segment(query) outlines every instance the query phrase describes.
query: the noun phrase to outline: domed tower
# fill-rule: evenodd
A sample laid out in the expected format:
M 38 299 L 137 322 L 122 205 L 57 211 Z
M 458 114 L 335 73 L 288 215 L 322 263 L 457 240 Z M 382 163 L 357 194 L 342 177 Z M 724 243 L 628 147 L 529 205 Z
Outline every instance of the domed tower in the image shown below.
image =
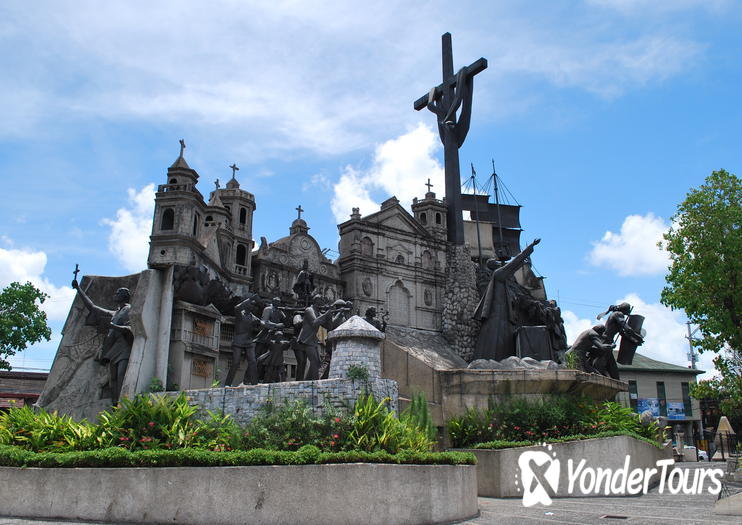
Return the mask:
M 202 233 L 203 221 L 202 209 L 204 205 L 203 196 L 196 187 L 199 176 L 195 170 L 191 169 L 184 157 L 185 142 L 181 140 L 180 154 L 173 164 L 167 169 L 167 182 L 158 186 L 155 198 L 155 207 L 148 260 L 148 267 L 153 268 L 163 268 L 173 264 L 190 264 L 198 236 Z
M 240 169 L 234 164 L 230 167 L 232 171 L 232 177 L 226 185 L 226 189 L 218 190 L 218 195 L 223 206 L 227 211 L 233 235 L 232 247 L 230 251 L 230 265 L 224 268 L 232 273 L 238 279 L 250 279 L 251 254 L 254 243 L 252 235 L 253 214 L 256 208 L 255 198 L 253 194 L 241 189 L 235 173 Z
M 447 236 L 446 233 L 446 208 L 445 201 L 438 200 L 435 193 L 429 190 L 432 186 L 429 179 L 426 185 L 428 189 L 423 200 L 414 199 L 411 208 L 415 218 L 433 237 L 439 240 L 445 240 Z

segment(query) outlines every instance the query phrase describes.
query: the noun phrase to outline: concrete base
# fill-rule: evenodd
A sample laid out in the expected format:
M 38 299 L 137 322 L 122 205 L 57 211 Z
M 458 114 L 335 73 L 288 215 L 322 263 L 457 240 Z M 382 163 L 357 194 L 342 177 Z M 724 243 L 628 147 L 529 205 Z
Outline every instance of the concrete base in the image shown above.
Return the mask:
M 670 446 L 660 449 L 642 441 L 626 436 L 585 440 L 551 444 L 552 450 L 539 446 L 492 450 L 467 449 L 463 451 L 475 453 L 478 461 L 477 468 L 479 496 L 500 498 L 523 497 L 523 474 L 520 470 L 518 461 L 522 453 L 530 451 L 541 451 L 546 452 L 560 463 L 558 487 L 553 497 L 607 496 L 603 493 L 582 494 L 579 488 L 579 480 L 575 485 L 575 490 L 570 494 L 568 476 L 569 460 L 573 461 L 573 469 L 576 471 L 581 460 L 585 460 L 584 468 L 600 469 L 624 469 L 627 456 L 629 457 L 629 471 L 638 468 L 655 468 L 660 470 L 655 463 L 659 460 L 672 458 L 672 450 Z M 659 483 L 659 472 L 650 477 L 649 488 Z
M 573 394 L 587 397 L 596 401 L 613 400 L 618 392 L 628 391 L 628 383 L 599 375 L 564 369 L 554 370 L 482 370 L 450 367 L 467 366 L 462 360 L 459 364 L 449 356 L 444 358 L 440 350 L 427 348 L 430 342 L 421 338 L 420 347 L 402 346 L 388 336 L 382 346 L 382 377 L 396 380 L 399 386 L 400 411 L 407 407 L 408 400 L 418 392 L 423 392 L 428 402 L 435 426 L 442 427 L 443 435 L 447 437 L 444 426 L 451 417 L 460 415 L 470 408 L 486 409 L 492 401 L 501 402 L 514 397 L 536 399 L 549 395 Z M 410 345 L 416 344 L 413 338 L 396 335 L 396 339 Z
M 304 523 L 340 524 L 414 524 L 443 523 L 471 518 L 478 514 L 476 467 L 471 465 L 453 466 L 362 464 L 332 465 L 224 467 L 58 469 L 20 468 L 0 467 L 0 508 L 3 515 L 36 518 L 143 523 L 169 523 L 205 525 Z
M 737 516 L 742 516 L 742 493 L 738 493 L 731 496 L 717 500 L 714 507 L 714 514 Z

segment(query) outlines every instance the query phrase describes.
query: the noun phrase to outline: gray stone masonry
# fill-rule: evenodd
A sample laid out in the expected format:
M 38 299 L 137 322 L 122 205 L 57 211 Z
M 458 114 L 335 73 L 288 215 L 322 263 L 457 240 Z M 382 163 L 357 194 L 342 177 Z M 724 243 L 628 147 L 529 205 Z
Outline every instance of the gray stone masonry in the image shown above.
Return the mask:
M 328 339 L 336 342 L 330 365 L 329 379 L 348 379 L 348 369 L 353 365 L 367 368 L 369 381 L 381 378 L 380 344 L 386 335 L 358 316 L 353 316 L 329 334 Z
M 389 407 L 397 413 L 398 403 L 398 386 L 396 380 L 376 378 L 365 381 L 346 379 L 332 379 L 311 381 L 272 383 L 235 387 L 216 388 L 184 391 L 191 406 L 199 406 L 199 415 L 203 417 L 208 416 L 207 411 L 231 415 L 237 423 L 245 425 L 268 403 L 282 404 L 287 401 L 303 400 L 318 413 L 322 413 L 327 405 L 342 411 L 351 411 L 360 393 L 364 391 L 372 393 L 378 401 L 387 397 L 391 399 Z M 171 392 L 170 395 L 177 396 L 178 392 Z
M 230 415 L 240 424 L 246 424 L 268 403 L 281 404 L 288 401 L 303 400 L 319 414 L 328 406 L 341 411 L 351 411 L 361 392 L 372 393 L 377 400 L 390 399 L 389 407 L 396 413 L 398 406 L 398 384 L 394 379 L 381 379 L 380 346 L 384 334 L 358 316 L 354 316 L 329 334 L 329 339 L 337 342 L 331 361 L 330 380 L 300 381 L 185 391 L 190 404 L 199 407 L 200 415 L 207 416 L 207 411 Z M 353 365 L 364 366 L 368 371 L 368 380 L 355 380 L 348 378 L 348 368 Z M 174 391 L 169 395 L 178 395 Z
M 452 346 L 455 352 L 468 362 L 471 360 L 479 331 L 480 323 L 472 318 L 480 297 L 476 287 L 476 264 L 472 261 L 467 247 L 450 245 L 447 252 L 446 277 L 442 316 L 442 333 Z

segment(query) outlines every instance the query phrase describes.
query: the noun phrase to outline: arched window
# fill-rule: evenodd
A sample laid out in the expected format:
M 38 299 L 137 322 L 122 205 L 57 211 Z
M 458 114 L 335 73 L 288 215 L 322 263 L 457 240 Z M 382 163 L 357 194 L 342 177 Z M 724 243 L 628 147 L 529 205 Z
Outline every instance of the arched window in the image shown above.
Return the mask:
M 402 254 L 398 254 L 396 258 L 396 263 L 400 264 L 404 264 L 405 263 L 405 259 L 403 255 Z
M 211 216 L 206 216 L 205 223 L 208 224 L 212 222 L 213 222 L 213 217 Z
M 163 211 L 161 222 L 161 230 L 170 230 L 174 229 L 174 211 L 172 208 L 168 208 Z
M 173 178 L 169 180 L 169 184 L 177 184 L 177 179 L 175 178 Z
M 239 220 L 240 224 L 245 225 L 246 223 L 247 210 L 243 207 L 244 208 L 240 208 L 240 213 Z
M 373 257 L 374 244 L 372 240 L 368 237 L 363 237 L 361 244 L 361 255 L 366 256 Z
M 426 225 L 427 223 L 427 216 L 425 212 L 424 212 L 420 214 L 420 221 L 422 225 Z
M 236 255 L 236 264 L 241 266 L 245 266 L 246 264 L 246 248 L 244 245 L 240 244 L 237 246 Z
M 440 213 L 438 211 L 435 216 L 435 220 L 436 224 L 440 225 L 442 222 L 442 218 Z

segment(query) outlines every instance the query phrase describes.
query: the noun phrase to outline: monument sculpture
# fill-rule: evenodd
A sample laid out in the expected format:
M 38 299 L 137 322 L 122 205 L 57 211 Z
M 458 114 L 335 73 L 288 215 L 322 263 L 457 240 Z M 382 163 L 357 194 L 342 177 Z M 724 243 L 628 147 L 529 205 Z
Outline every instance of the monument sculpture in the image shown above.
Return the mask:
M 270 302 L 263 310 L 261 316 L 262 328 L 255 338 L 256 348 L 256 354 L 259 356 L 263 355 L 268 349 L 268 345 L 272 337 L 272 333 L 278 330 L 282 330 L 285 326 L 287 318 L 285 313 L 281 309 L 281 301 L 280 297 L 273 297 Z
M 415 110 L 426 108 L 435 114 L 440 138 L 444 147 L 446 229 L 449 246 L 446 256 L 446 273 L 445 294 L 443 299 L 442 320 L 443 335 L 454 347 L 457 353 L 468 360 L 472 357 L 474 342 L 479 325 L 472 317 L 472 309 L 478 297 L 476 282 L 475 266 L 466 247 L 462 212 L 461 183 L 458 151 L 464 142 L 470 128 L 473 93 L 473 77 L 487 68 L 487 59 L 481 58 L 454 74 L 452 45 L 450 32 L 442 36 L 442 83 L 432 88 L 427 95 L 419 98 L 412 104 Z
M 376 318 L 377 313 L 375 307 L 369 307 L 366 311 L 363 318 L 364 320 L 373 326 L 378 330 L 382 332 L 386 332 L 386 323 L 382 317 L 382 321 Z
M 107 333 L 102 345 L 94 357 L 96 361 L 108 366 L 109 384 L 113 405 L 118 404 L 120 394 L 129 360 L 133 339 L 129 318 L 130 304 L 130 291 L 126 288 L 119 288 L 114 295 L 114 301 L 118 307 L 116 310 L 109 310 L 96 305 L 92 301 L 80 287 L 77 278 L 78 268 L 76 267 L 72 286 L 78 293 L 96 323 L 108 325 Z
M 473 77 L 487 68 L 487 60 L 482 58 L 461 69 L 454 76 L 451 33 L 445 33 L 442 37 L 442 83 L 432 88 L 428 94 L 414 101 L 414 110 L 428 109 L 436 115 L 439 135 L 444 147 L 445 189 L 447 208 L 448 242 L 461 246 L 464 242 L 464 235 L 462 211 L 460 171 L 458 151 L 463 144 L 470 128 L 473 91 Z
M 605 325 L 598 324 L 580 333 L 575 340 L 569 352 L 573 353 L 576 355 L 580 369 L 585 372 L 606 375 L 618 379 L 617 367 L 613 371 L 617 376 L 610 376 L 609 371 L 606 367 L 609 362 L 607 355 L 613 360 L 612 351 L 615 345 L 610 343 L 606 343 L 604 339 Z M 598 368 L 596 364 L 603 364 L 603 368 Z
M 225 382 L 229 386 L 234 386 L 234 377 L 241 361 L 242 352 L 246 354 L 247 365 L 243 381 L 244 384 L 258 384 L 258 377 L 257 362 L 255 352 L 255 343 L 254 338 L 258 329 L 263 326 L 263 322 L 252 313 L 256 303 L 254 296 L 250 296 L 235 307 L 235 315 L 234 334 L 232 342 L 232 361 Z
M 541 239 L 536 239 L 521 252 L 508 262 L 504 264 L 494 258 L 487 260 L 487 267 L 493 270 L 489 284 L 476 309 L 474 317 L 483 323 L 477 340 L 473 359 L 493 359 L 499 361 L 515 354 L 515 332 L 517 324 L 513 309 L 516 297 L 514 274 L 533 252 L 535 246 L 539 243 Z
M 642 328 L 644 317 L 639 315 L 631 314 L 633 308 L 629 303 L 625 302 L 616 305 L 612 305 L 604 312 L 597 316 L 598 321 L 607 314 L 605 324 L 606 328 L 604 336 L 605 342 L 614 343 L 616 336 L 620 335 L 621 339 L 617 361 L 622 364 L 631 365 L 637 347 L 643 344 L 643 332 Z
M 314 281 L 314 277 L 312 273 L 309 269 L 309 265 L 308 260 L 305 259 L 302 264 L 302 268 L 298 274 L 296 282 L 293 287 L 293 291 L 298 295 L 299 304 L 306 307 L 310 305 L 310 299 L 315 288 Z
M 328 309 L 325 313 L 320 314 L 320 306 L 322 303 L 322 297 L 318 295 L 313 295 L 311 304 L 303 311 L 300 330 L 295 345 L 297 352 L 297 380 L 315 380 L 319 379 L 320 356 L 319 351 L 319 340 L 317 336 L 317 330 L 321 327 L 332 321 L 334 313 L 338 315 L 336 309 L 332 308 Z M 305 378 L 303 375 L 307 360 L 309 363 L 309 369 Z
M 270 383 L 277 383 L 285 380 L 284 367 L 284 351 L 290 347 L 291 341 L 284 338 L 284 333 L 280 330 L 275 330 L 270 334 L 270 338 L 268 342 L 268 355 L 264 364 L 265 372 L 263 382 Z

